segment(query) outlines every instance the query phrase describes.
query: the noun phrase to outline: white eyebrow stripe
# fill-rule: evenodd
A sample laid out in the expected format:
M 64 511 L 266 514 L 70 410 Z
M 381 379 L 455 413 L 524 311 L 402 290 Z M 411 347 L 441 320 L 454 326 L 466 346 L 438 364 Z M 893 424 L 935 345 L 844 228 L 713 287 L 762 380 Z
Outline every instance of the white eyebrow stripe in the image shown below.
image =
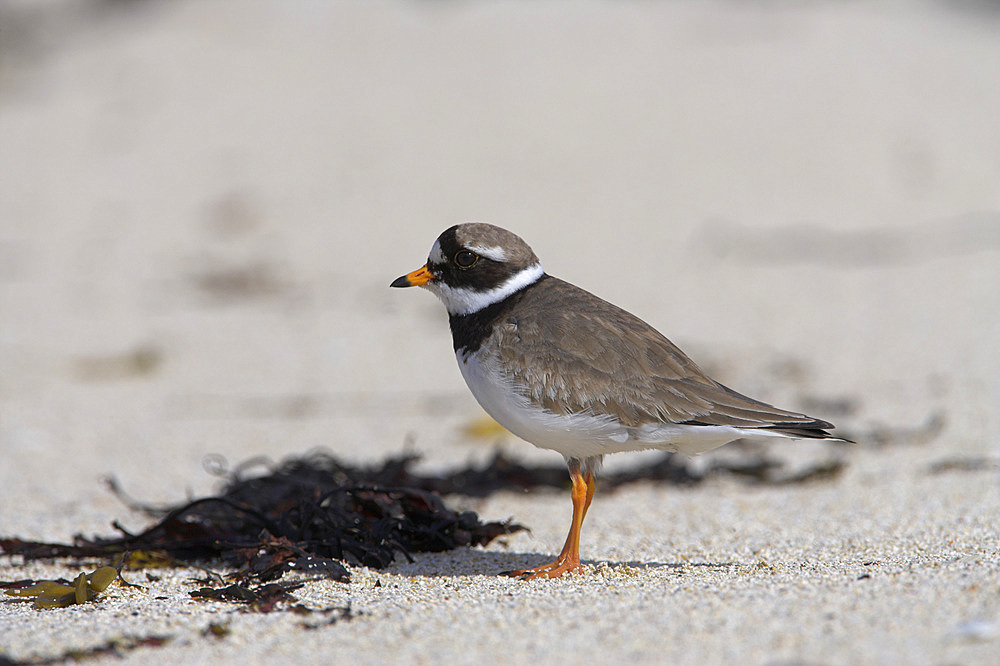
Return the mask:
M 505 262 L 507 257 L 504 249 L 499 246 L 489 246 L 473 245 L 466 248 L 484 257 L 500 263 Z
M 441 250 L 440 244 L 436 239 L 429 253 L 428 262 L 432 264 L 437 264 L 439 265 L 445 263 L 445 259 Z

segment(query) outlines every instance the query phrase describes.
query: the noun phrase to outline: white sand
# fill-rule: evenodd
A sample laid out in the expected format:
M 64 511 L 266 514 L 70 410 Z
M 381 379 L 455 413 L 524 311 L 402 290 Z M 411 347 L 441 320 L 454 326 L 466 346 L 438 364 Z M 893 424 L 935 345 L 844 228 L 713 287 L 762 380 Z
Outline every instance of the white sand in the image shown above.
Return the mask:
M 340 3 L 139 3 L 135 6 L 18 1 L 0 5 L 0 535 L 63 541 L 76 532 L 108 534 L 111 519 L 142 526 L 99 482 L 111 472 L 139 498 L 167 502 L 213 489 L 200 461 L 211 452 L 238 461 L 261 453 L 277 458 L 322 445 L 349 459 L 370 461 L 399 450 L 410 435 L 434 469 L 458 465 L 489 450 L 460 430 L 480 413 L 454 366 L 443 308 L 428 294 L 388 290 L 391 279 L 422 264 L 434 236 L 453 222 L 481 218 L 516 230 L 530 242 L 549 270 L 638 313 L 737 390 L 833 420 L 863 441 L 849 450 L 778 445 L 774 453 L 794 465 L 811 456 L 846 455 L 849 470 L 833 483 L 766 489 L 723 478 L 690 490 L 645 484 L 598 496 L 584 531 L 583 556 L 595 566 L 583 577 L 525 583 L 489 575 L 557 552 L 568 525 L 569 499 L 561 493 L 500 494 L 482 502 L 456 500 L 489 520 L 512 516 L 534 530 L 483 549 L 428 556 L 386 572 L 356 570 L 352 584 L 309 584 L 298 596 L 317 609 L 352 601 L 356 619 L 308 632 L 293 614 L 255 615 L 187 599 L 186 572 L 176 572 L 144 593 L 113 587 L 99 604 L 41 613 L 22 603 L 0 602 L 0 656 L 27 660 L 97 646 L 122 635 L 173 637 L 165 647 L 129 651 L 125 662 L 503 662 L 772 663 L 995 663 L 1000 656 L 1000 479 L 996 470 L 929 474 L 930 464 L 958 456 L 1000 457 L 1000 14 L 986 7 L 909 4 L 734 5 L 726 3 Z M 873 446 L 877 427 L 914 428 L 941 414 L 946 427 L 930 442 Z M 74 575 L 76 567 L 1 562 L 0 579 Z M 526 460 L 552 462 L 553 455 L 512 440 L 508 447 Z M 230 622 L 230 636 L 217 641 L 200 635 L 210 621 Z M 844 398 L 857 406 L 844 416 L 822 406 Z

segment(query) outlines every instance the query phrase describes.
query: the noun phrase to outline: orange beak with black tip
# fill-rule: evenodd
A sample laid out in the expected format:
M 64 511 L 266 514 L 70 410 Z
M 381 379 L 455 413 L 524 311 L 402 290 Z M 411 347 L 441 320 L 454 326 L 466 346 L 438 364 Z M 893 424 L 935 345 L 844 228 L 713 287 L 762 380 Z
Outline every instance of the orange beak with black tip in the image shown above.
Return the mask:
M 391 283 L 390 287 L 402 288 L 403 287 L 422 286 L 436 279 L 430 270 L 428 265 L 425 265 L 418 269 L 398 278 Z

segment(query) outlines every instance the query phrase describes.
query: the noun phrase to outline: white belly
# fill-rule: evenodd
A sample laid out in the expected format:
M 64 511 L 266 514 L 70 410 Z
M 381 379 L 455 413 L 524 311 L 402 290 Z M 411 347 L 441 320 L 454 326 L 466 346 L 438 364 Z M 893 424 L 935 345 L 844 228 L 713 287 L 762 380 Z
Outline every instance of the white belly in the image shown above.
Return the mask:
M 564 415 L 556 414 L 533 403 L 518 390 L 500 369 L 499 363 L 482 349 L 468 356 L 457 354 L 458 364 L 465 380 L 476 399 L 486 412 L 510 432 L 539 447 L 554 450 L 569 458 L 583 458 L 618 452 L 648 449 L 659 449 L 692 455 L 716 448 L 741 437 L 765 434 L 723 426 L 696 426 L 668 423 L 649 424 L 636 428 L 626 427 L 610 415 L 595 416 L 587 413 Z

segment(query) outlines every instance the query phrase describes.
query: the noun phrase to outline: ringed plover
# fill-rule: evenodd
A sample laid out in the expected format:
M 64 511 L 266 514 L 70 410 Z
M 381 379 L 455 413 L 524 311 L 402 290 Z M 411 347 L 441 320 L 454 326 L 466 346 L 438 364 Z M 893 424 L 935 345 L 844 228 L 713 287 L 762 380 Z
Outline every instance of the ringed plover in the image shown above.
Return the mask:
M 505 428 L 532 444 L 564 455 L 572 482 L 573 513 L 570 530 L 560 555 L 551 563 L 506 574 L 526 579 L 555 577 L 580 570 L 579 545 L 581 527 L 595 491 L 594 477 L 605 454 L 650 448 L 696 455 L 737 439 L 766 437 L 839 440 L 827 431 L 833 424 L 800 413 L 780 409 L 739 393 L 711 379 L 673 343 L 638 317 L 576 286 L 545 273 L 537 256 L 520 237 L 500 227 L 483 223 L 465 223 L 448 228 L 435 241 L 424 266 L 391 282 L 391 287 L 421 286 L 433 292 L 447 308 L 457 361 L 463 377 L 480 405 Z

